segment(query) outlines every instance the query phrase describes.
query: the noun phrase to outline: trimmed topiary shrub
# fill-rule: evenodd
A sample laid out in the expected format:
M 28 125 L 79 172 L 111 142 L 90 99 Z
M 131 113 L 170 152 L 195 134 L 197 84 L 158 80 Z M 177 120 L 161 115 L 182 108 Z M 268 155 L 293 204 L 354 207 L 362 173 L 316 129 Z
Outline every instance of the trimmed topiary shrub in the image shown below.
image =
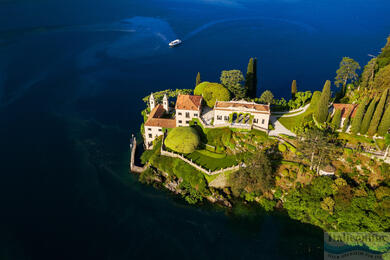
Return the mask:
M 196 95 L 202 95 L 206 103 L 209 107 L 214 107 L 216 100 L 221 101 L 229 101 L 230 99 L 230 94 L 229 90 L 220 84 L 218 83 L 202 82 L 195 88 L 194 93 Z
M 190 127 L 179 127 L 172 129 L 168 134 L 167 139 L 166 137 L 165 142 L 166 147 L 174 151 L 185 154 L 190 153 L 196 150 L 200 143 L 200 139 L 198 134 L 196 130 L 194 128 Z
M 280 143 L 279 143 L 278 147 L 279 151 L 283 153 L 284 152 L 288 149 L 287 148 L 284 144 Z

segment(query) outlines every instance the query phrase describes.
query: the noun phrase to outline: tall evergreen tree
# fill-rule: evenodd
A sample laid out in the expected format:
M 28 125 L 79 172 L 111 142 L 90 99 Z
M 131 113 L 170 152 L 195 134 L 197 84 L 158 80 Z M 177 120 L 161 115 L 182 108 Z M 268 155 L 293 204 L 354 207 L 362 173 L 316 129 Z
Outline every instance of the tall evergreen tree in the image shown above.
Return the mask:
M 255 71 L 256 73 L 256 69 L 255 66 L 256 60 L 252 58 L 250 58 L 247 68 L 246 78 L 245 82 L 245 86 L 249 97 L 254 98 L 256 97 L 256 80 L 257 82 Z
M 328 107 L 331 93 L 330 90 L 331 82 L 328 80 L 327 80 L 324 85 L 318 105 L 315 115 L 315 120 L 316 118 L 317 122 L 321 124 L 325 122 L 327 118 L 328 114 Z
M 360 130 L 362 121 L 364 116 L 366 106 L 369 100 L 369 99 L 367 96 L 358 107 L 354 118 L 353 118 L 351 127 L 351 131 L 353 134 L 357 134 Z
M 220 79 L 221 83 L 227 88 L 228 88 L 230 92 L 234 95 L 236 99 L 242 99 L 246 97 L 247 93 L 246 89 L 243 85 L 242 87 L 241 82 L 245 80 L 244 79 L 242 72 L 238 70 L 231 70 L 227 71 L 222 71 Z
M 291 91 L 292 99 L 296 99 L 295 98 L 297 91 L 297 85 L 296 80 L 293 80 L 292 83 L 291 87 Z
M 200 72 L 198 72 L 196 78 L 196 86 L 200 84 L 201 83 L 201 79 Z
M 350 121 L 351 116 L 353 109 L 348 109 L 350 110 L 346 111 L 346 114 L 344 122 L 343 121 L 343 126 L 342 131 L 345 132 L 347 131 Z
M 360 132 L 362 134 L 366 134 L 367 132 L 375 110 L 376 102 L 377 104 L 377 99 L 374 97 L 370 103 L 370 104 L 365 114 L 361 125 Z
M 390 104 L 388 104 L 381 121 L 380 125 L 379 125 L 377 133 L 381 136 L 383 136 L 387 133 L 390 128 Z
M 334 130 L 338 129 L 340 126 L 341 121 L 341 117 L 342 111 L 340 109 L 337 109 L 334 114 L 332 119 L 331 124 Z
M 343 57 L 342 61 L 340 62 L 340 66 L 336 73 L 338 74 L 335 78 L 335 84 L 338 88 L 341 84 L 343 90 L 342 91 L 344 95 L 345 93 L 345 87 L 349 79 L 352 83 L 358 78 L 358 73 L 357 75 L 356 70 L 360 70 L 360 66 L 358 62 L 357 62 L 351 58 L 347 57 Z
M 383 114 L 384 108 L 386 103 L 388 92 L 387 88 L 382 95 L 374 114 L 372 119 L 367 133 L 369 134 L 367 135 L 373 136 L 377 131 L 381 118 Z

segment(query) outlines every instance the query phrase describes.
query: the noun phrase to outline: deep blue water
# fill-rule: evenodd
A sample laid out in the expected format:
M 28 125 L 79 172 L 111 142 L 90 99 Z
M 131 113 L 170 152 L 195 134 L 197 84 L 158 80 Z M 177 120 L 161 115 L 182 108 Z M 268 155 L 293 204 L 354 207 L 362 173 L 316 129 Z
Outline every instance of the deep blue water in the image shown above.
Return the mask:
M 369 58 L 368 54 L 378 54 L 390 31 L 390 2 L 383 0 L 319 0 L 315 1 L 295 0 L 202 0 L 152 1 L 132 0 L 0 0 L 0 259 L 117 259 L 164 258 L 205 259 L 228 258 L 307 259 L 322 258 L 322 233 L 319 229 L 290 220 L 282 214 L 267 214 L 256 208 L 239 217 L 229 211 L 208 206 L 192 207 L 170 194 L 139 183 L 134 175 L 128 174 L 128 142 L 130 133 L 138 133 L 143 105 L 141 98 L 151 92 L 168 88 L 192 88 L 199 70 L 203 80 L 216 81 L 222 69 L 246 69 L 249 57 L 257 57 L 259 62 L 259 92 L 269 89 L 279 97 L 288 97 L 291 80 L 296 79 L 300 90 L 319 90 L 326 79 L 333 79 L 340 60 L 343 56 L 353 57 L 363 65 Z M 168 49 L 166 43 L 176 38 L 184 39 L 182 47 Z

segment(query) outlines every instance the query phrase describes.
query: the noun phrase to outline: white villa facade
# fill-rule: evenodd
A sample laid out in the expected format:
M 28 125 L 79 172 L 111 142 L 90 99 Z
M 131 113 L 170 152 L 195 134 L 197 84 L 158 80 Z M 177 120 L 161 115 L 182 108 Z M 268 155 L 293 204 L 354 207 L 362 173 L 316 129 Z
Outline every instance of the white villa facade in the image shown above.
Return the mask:
M 253 127 L 267 131 L 271 112 L 269 105 L 258 104 L 254 102 L 238 101 L 217 101 L 214 108 L 214 126 L 218 128 L 218 125 L 224 125 L 228 124 L 233 127 L 240 127 L 240 126 L 249 128 Z
M 145 130 L 144 136 L 145 146 L 147 150 L 153 148 L 153 140 L 157 137 L 163 135 L 165 129 L 185 126 L 189 126 L 191 121 L 195 118 L 206 128 L 229 127 L 235 128 L 252 129 L 252 128 L 268 132 L 268 128 L 270 117 L 270 106 L 244 101 L 217 101 L 213 109 L 206 112 L 208 117 L 212 116 L 214 122 L 209 124 L 204 120 L 202 113 L 203 100 L 202 96 L 190 95 L 178 95 L 173 114 L 168 113 L 173 109 L 169 107 L 169 101 L 166 94 L 163 99 L 163 104 L 157 104 L 153 94 L 149 99 L 149 104 L 151 111 L 144 126 Z

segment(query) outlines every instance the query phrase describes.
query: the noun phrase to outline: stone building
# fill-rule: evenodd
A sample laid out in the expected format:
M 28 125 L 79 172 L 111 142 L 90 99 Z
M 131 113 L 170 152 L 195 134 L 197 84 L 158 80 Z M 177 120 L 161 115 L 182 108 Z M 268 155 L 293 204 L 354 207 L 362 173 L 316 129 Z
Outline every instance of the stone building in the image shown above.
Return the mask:
M 214 109 L 214 126 L 217 127 L 220 125 L 223 126 L 239 127 L 248 128 L 248 129 L 254 127 L 260 130 L 268 131 L 268 126 L 271 112 L 270 111 L 270 106 L 268 105 L 258 104 L 254 102 L 240 101 L 216 101 Z
M 176 126 L 189 126 L 189 122 L 194 118 L 199 118 L 202 112 L 202 100 L 203 100 L 202 96 L 190 95 L 178 95 L 175 107 Z

